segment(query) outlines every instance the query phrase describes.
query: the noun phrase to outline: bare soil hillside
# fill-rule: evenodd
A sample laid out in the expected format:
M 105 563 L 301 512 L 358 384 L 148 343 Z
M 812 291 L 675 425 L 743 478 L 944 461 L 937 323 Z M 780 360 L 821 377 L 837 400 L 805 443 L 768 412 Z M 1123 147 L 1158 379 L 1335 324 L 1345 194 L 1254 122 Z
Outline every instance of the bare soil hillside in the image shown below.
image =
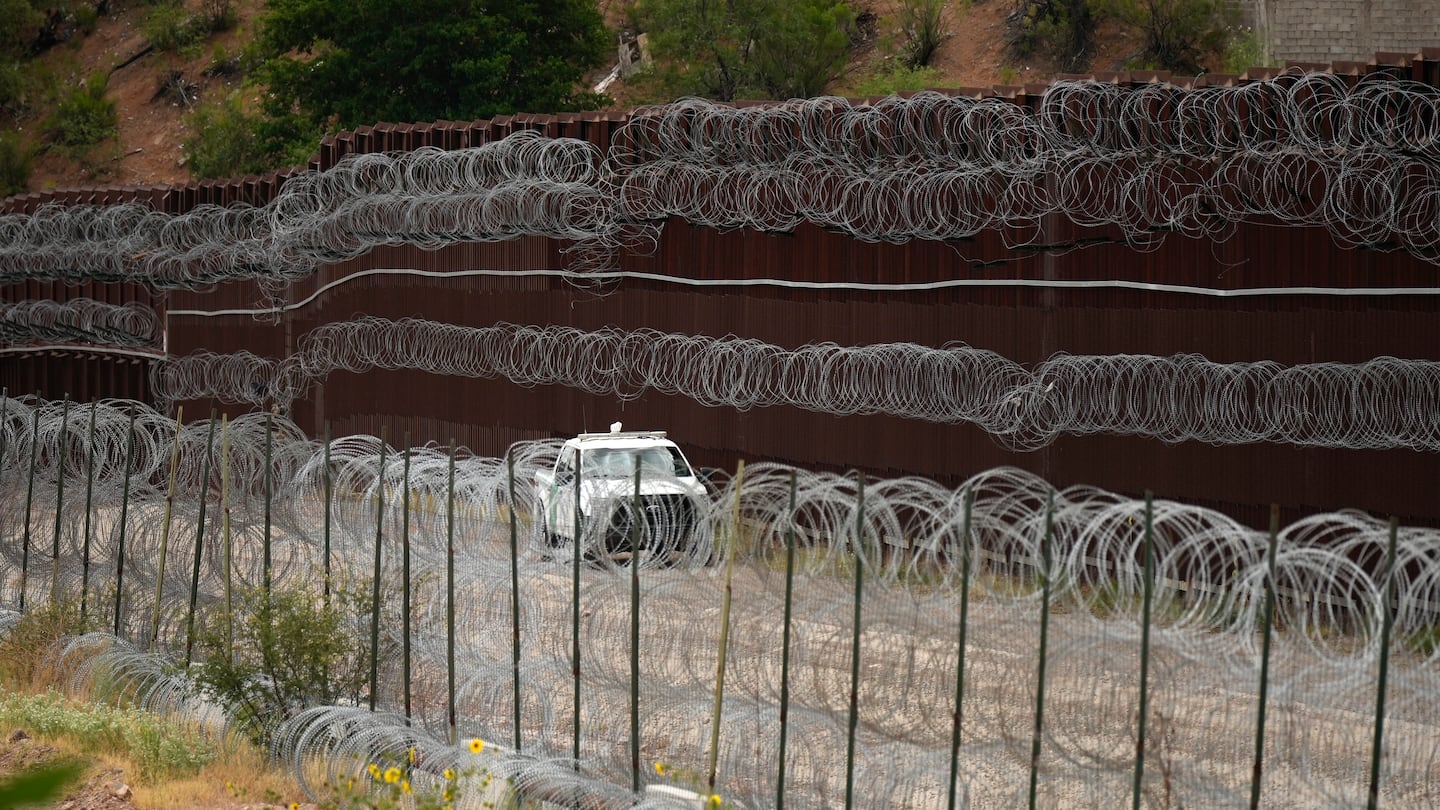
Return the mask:
M 188 134 L 187 105 L 235 92 L 240 85 L 239 75 L 223 70 L 252 36 L 264 0 L 235 0 L 239 26 L 210 39 L 203 46 L 180 53 L 152 49 L 141 29 L 149 6 L 138 2 L 111 2 L 111 13 L 101 17 L 93 34 L 60 44 L 43 56 L 49 70 L 71 87 L 99 71 L 108 76 L 106 95 L 116 101 L 119 112 L 119 138 L 102 146 L 84 160 L 72 160 L 47 147 L 37 119 L 22 124 L 40 147 L 30 185 L 31 190 L 102 185 L 159 185 L 191 181 L 182 144 Z M 1007 56 L 1005 18 L 1013 9 L 1015 0 L 951 0 L 945 12 L 947 36 L 932 64 L 940 72 L 939 88 L 1034 84 L 1049 81 L 1055 67 L 1043 59 L 1016 61 Z M 866 18 L 869 34 L 857 49 L 849 69 L 831 89 L 838 94 L 852 94 L 857 81 L 880 67 L 903 39 L 896 18 L 897 0 L 858 0 L 853 6 Z M 1117 69 L 1136 44 L 1110 28 L 1102 27 L 1095 69 Z M 599 0 L 607 21 L 617 29 L 624 25 L 624 0 Z M 619 107 L 634 106 L 636 95 L 619 82 L 609 89 Z M 608 72 L 608 67 L 593 74 L 596 79 Z

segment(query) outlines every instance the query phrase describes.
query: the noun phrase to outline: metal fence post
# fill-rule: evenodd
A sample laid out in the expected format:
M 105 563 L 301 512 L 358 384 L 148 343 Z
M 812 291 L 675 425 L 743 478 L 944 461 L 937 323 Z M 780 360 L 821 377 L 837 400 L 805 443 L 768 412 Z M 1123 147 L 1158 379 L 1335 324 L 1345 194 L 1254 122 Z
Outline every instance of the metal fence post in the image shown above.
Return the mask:
M 121 624 L 128 512 L 135 442 L 135 424 L 138 410 L 132 408 L 127 433 L 127 444 L 122 489 L 122 500 L 119 518 L 116 566 L 116 589 L 114 602 L 113 633 L 119 639 Z
M 858 723 L 858 688 L 861 654 L 861 633 L 864 560 L 862 549 L 864 534 L 864 499 L 865 477 L 863 473 L 857 473 L 857 510 L 854 546 L 855 577 L 854 582 L 851 677 L 849 699 L 848 734 L 846 762 L 846 794 L 845 805 L 847 809 L 854 807 L 854 778 L 855 740 Z
M 86 624 L 88 601 L 88 579 L 90 564 L 92 517 L 94 471 L 95 459 L 94 438 L 97 403 L 92 401 L 88 422 L 86 446 L 87 451 L 85 509 L 82 532 L 82 572 L 80 614 L 80 624 L 83 629 Z
M 68 456 L 68 416 L 70 404 L 67 392 L 63 398 L 61 423 L 56 456 L 54 460 L 57 472 L 57 482 L 55 515 L 53 529 L 52 562 L 52 578 L 50 600 L 52 606 L 58 604 L 59 598 L 60 546 L 63 522 L 63 512 L 65 469 Z
M 216 411 L 212 409 L 207 432 L 206 443 L 202 463 L 202 475 L 198 488 L 199 506 L 198 521 L 194 549 L 194 557 L 186 633 L 186 651 L 185 660 L 187 667 L 192 659 L 194 635 L 194 623 L 198 597 L 198 583 L 201 566 L 211 461 L 211 451 L 216 418 Z
M 162 526 L 160 548 L 157 563 L 155 601 L 149 643 L 152 650 L 158 641 L 165 568 L 174 498 L 181 432 L 183 423 L 183 405 L 177 408 L 175 435 L 172 451 L 168 485 Z
M 1143 541 L 1143 571 L 1142 630 L 1140 656 L 1140 672 L 1135 767 L 1132 796 L 1132 810 L 1138 810 L 1141 806 L 1148 707 L 1148 677 L 1154 574 L 1153 551 L 1153 494 L 1148 490 L 1145 494 L 1145 521 Z
M 378 682 L 379 629 L 381 598 L 381 572 L 384 508 L 384 483 L 386 454 L 385 429 L 382 425 L 380 432 L 379 439 L 375 502 L 376 518 L 372 584 L 372 612 L 370 649 L 369 708 L 372 713 L 377 707 Z
M 32 416 L 30 456 L 22 543 L 22 557 L 18 609 L 22 614 L 25 609 L 26 594 L 28 589 L 28 561 L 31 542 L 32 512 L 39 440 L 38 425 L 40 406 L 40 395 L 37 390 Z
M 794 560 L 795 551 L 794 518 L 796 507 L 797 474 L 793 468 L 790 475 L 789 494 L 789 508 L 785 533 L 786 556 L 785 561 L 786 576 L 783 620 L 781 682 L 779 717 L 780 722 L 776 806 L 777 810 L 784 810 L 786 767 L 786 754 L 788 723 L 790 650 L 791 644 Z
M 962 535 L 960 604 L 956 672 L 955 706 L 953 720 L 947 806 L 949 810 L 956 810 L 957 805 L 956 784 L 958 780 L 958 753 L 960 749 L 963 714 L 965 659 L 967 640 L 971 559 L 971 523 L 974 499 L 972 486 L 967 485 L 965 491 Z
M 1044 532 L 1041 551 L 1042 606 L 1039 643 L 1039 657 L 1037 669 L 1037 687 L 1035 721 L 1032 736 L 1029 785 L 1029 807 L 1033 810 L 1036 806 L 1043 720 L 1048 629 L 1051 593 L 1051 546 L 1053 527 L 1054 489 L 1048 493 Z
M 1382 623 L 1379 653 L 1380 657 L 1376 691 L 1376 706 L 1369 789 L 1367 807 L 1371 810 L 1378 808 L 1383 750 L 1384 722 L 1390 651 L 1390 639 L 1393 627 L 1393 608 L 1397 554 L 1398 520 L 1392 516 L 1389 522 L 1389 532 L 1386 562 L 1386 580 L 1380 608 Z

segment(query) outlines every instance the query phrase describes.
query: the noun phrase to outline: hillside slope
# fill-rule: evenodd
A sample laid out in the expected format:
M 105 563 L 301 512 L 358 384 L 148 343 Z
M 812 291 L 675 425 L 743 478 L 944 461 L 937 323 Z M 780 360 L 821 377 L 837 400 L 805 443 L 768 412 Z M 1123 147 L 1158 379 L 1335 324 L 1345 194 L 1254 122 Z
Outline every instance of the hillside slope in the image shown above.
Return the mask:
M 240 77 L 224 69 L 252 36 L 264 0 L 234 0 L 239 22 L 234 29 L 209 39 L 203 46 L 181 54 L 152 49 L 141 29 L 148 5 L 120 4 L 100 19 L 93 34 L 61 44 L 42 57 L 49 71 L 70 87 L 99 71 L 108 75 L 106 95 L 117 102 L 119 137 L 98 147 L 86 160 L 73 160 L 46 146 L 38 115 L 24 122 L 20 128 L 39 145 L 30 190 L 103 185 L 159 185 L 191 181 L 182 142 L 189 135 L 185 104 L 222 97 L 240 88 Z M 1055 68 L 1045 60 L 1011 61 L 1005 51 L 1005 17 L 1013 9 L 1013 0 L 979 0 L 970 4 L 952 0 L 944 13 L 948 36 L 932 64 L 939 71 L 938 87 L 980 87 L 1047 82 Z M 873 31 L 856 50 L 848 70 L 831 89 L 838 94 L 851 94 L 859 81 L 883 67 L 888 51 L 902 38 L 895 20 L 896 0 L 860 0 L 854 4 L 859 13 L 873 15 Z M 1117 69 L 1135 48 L 1135 42 L 1102 25 L 1096 69 Z M 609 89 L 619 107 L 631 106 L 642 100 L 620 82 Z M 620 25 L 622 0 L 600 0 L 608 21 Z M 609 72 L 608 67 L 594 73 L 595 80 Z

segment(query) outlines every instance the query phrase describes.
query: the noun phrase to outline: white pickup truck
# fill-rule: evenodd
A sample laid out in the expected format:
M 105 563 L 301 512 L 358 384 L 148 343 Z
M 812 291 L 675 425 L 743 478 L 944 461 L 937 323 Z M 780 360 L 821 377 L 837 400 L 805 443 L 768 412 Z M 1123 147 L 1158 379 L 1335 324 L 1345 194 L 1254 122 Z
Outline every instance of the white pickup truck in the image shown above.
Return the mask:
M 616 422 L 608 433 L 584 433 L 563 443 L 553 470 L 541 470 L 535 474 L 536 532 L 549 548 L 573 547 L 578 519 L 581 552 L 590 559 L 626 560 L 636 556 L 632 539 L 638 535 L 640 553 L 648 558 L 672 562 L 687 558 L 708 560 L 711 547 L 707 519 L 711 502 L 707 488 L 676 445 L 661 431 L 624 432 Z M 637 464 L 639 473 L 638 494 L 636 482 Z

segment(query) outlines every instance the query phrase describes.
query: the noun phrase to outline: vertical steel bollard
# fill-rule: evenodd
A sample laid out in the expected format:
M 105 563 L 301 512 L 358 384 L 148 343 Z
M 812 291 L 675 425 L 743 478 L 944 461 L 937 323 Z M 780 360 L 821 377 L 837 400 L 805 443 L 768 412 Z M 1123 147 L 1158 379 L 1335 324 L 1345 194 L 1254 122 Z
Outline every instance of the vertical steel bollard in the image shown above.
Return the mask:
M 268 605 L 272 588 L 272 501 L 273 477 L 273 410 L 266 410 L 263 482 L 263 541 L 262 584 L 264 597 Z
M 28 587 L 28 563 L 32 534 L 32 519 L 35 477 L 37 469 L 38 446 L 39 442 L 38 425 L 40 405 L 40 393 L 36 392 L 32 414 L 30 437 L 31 440 L 26 502 L 24 513 L 22 545 L 22 557 L 18 609 L 22 614 L 25 609 L 25 604 Z
M 384 485 L 386 454 L 385 429 L 383 425 L 380 431 L 378 453 L 378 462 L 376 482 L 376 525 L 374 549 L 372 585 L 372 610 L 370 656 L 369 709 L 373 712 L 377 707 L 378 685 L 379 627 L 381 599 L 381 571 L 384 510 Z
M 22 542 L 22 558 L 18 609 L 22 614 L 25 609 L 26 594 L 28 589 L 28 563 L 31 538 L 32 511 L 39 439 L 38 428 L 40 405 L 40 395 L 37 390 L 35 397 L 35 404 L 32 413 L 31 438 L 31 446 Z
M 513 444 L 507 451 L 507 463 L 510 519 L 511 602 L 512 618 L 512 666 L 514 745 L 515 752 L 519 754 L 522 750 L 521 719 L 521 683 L 520 678 L 521 656 L 520 605 L 518 563 L 518 531 L 516 510 L 517 502 L 516 498 L 514 464 L 514 449 Z
M 1043 718 L 1048 631 L 1051 591 L 1051 546 L 1053 527 L 1054 489 L 1048 493 L 1044 535 L 1041 548 L 1042 607 L 1039 644 L 1039 658 L 1037 670 L 1037 688 L 1035 721 L 1032 736 L 1029 785 L 1029 807 L 1034 810 L 1036 804 Z
M 864 535 L 864 498 L 865 476 L 859 472 L 857 484 L 857 512 L 854 548 L 855 576 L 853 601 L 851 681 L 850 685 L 846 769 L 846 796 L 845 805 L 846 809 L 853 808 L 855 743 L 858 721 L 858 689 L 861 655 L 861 632 L 864 559 L 862 553 L 862 546 Z
M 1279 504 L 1272 504 L 1270 512 L 1269 535 L 1267 554 L 1267 573 L 1265 581 L 1262 646 L 1257 720 L 1250 800 L 1250 810 L 1259 810 L 1263 772 L 1264 743 L 1273 621 L 1275 602 L 1275 579 L 1276 557 L 1278 549 Z
M 333 476 L 331 468 L 331 426 L 327 419 L 324 429 L 324 466 L 322 478 L 324 504 L 323 509 L 323 573 L 324 579 L 323 592 L 324 602 L 327 608 L 330 603 L 332 583 L 331 552 L 331 543 L 333 496 Z
M 222 417 L 221 440 L 222 447 L 221 464 L 221 499 L 222 521 L 223 566 L 225 641 L 225 654 L 227 663 L 233 661 L 233 542 L 229 493 L 230 450 L 228 432 L 228 414 Z
M 453 436 L 449 443 L 447 484 L 446 517 L 447 541 L 446 545 L 447 631 L 447 738 L 452 746 L 458 743 L 457 711 L 455 697 L 455 594 L 454 505 L 456 452 Z
M 86 624 L 88 601 L 88 579 L 90 564 L 94 472 L 95 456 L 94 444 L 95 422 L 97 403 L 92 401 L 88 423 L 86 446 L 87 447 L 85 511 L 82 530 L 82 572 L 80 612 L 80 622 L 83 629 Z
M 713 700 L 710 745 L 707 767 L 707 784 L 711 793 L 715 792 L 717 773 L 720 728 L 722 719 L 725 672 L 727 665 L 734 562 L 738 543 L 740 502 L 744 476 L 744 459 L 738 462 L 735 483 L 735 500 L 733 510 L 732 530 L 727 547 L 726 575 L 722 600 L 720 635 L 717 656 L 716 686 Z
M 132 408 L 127 433 L 127 444 L 125 466 L 122 487 L 122 499 L 118 530 L 118 546 L 116 562 L 116 587 L 113 617 L 113 635 L 119 638 L 120 634 L 124 585 L 125 552 L 126 548 L 128 511 L 131 478 L 134 456 L 136 410 Z
M 580 631 L 580 584 L 582 545 L 582 508 L 581 499 L 582 455 L 578 445 L 575 451 L 574 514 L 572 550 L 572 665 L 574 706 L 572 755 L 575 771 L 579 769 L 581 741 L 581 654 Z
M 149 643 L 151 650 L 157 644 L 158 638 L 163 592 L 164 576 L 175 490 L 181 432 L 183 423 L 183 405 L 177 408 L 175 426 L 175 438 L 172 451 L 167 492 L 162 526 L 160 548 L 157 563 L 155 602 Z
M 789 486 L 789 509 L 785 533 L 786 555 L 785 569 L 786 573 L 782 638 L 781 684 L 779 715 L 780 726 L 778 752 L 778 768 L 776 806 L 777 810 L 784 810 L 789 697 L 789 672 L 792 622 L 793 584 L 795 545 L 794 521 L 796 505 L 797 474 L 792 468 Z
M 404 714 L 408 725 L 412 717 L 411 642 L 411 552 L 409 530 L 411 488 L 410 483 L 410 435 L 407 431 L 402 434 L 402 445 L 404 456 L 402 464 L 402 584 L 402 659 Z
M 1143 543 L 1143 572 L 1142 631 L 1140 655 L 1140 674 L 1135 767 L 1132 795 L 1132 810 L 1139 810 L 1141 805 L 1148 712 L 1148 683 L 1150 638 L 1154 579 L 1153 544 L 1153 494 L 1149 490 L 1145 494 L 1145 521 Z
M 192 659 L 194 635 L 194 623 L 198 597 L 198 581 L 201 567 L 211 461 L 211 452 L 216 418 L 216 411 L 212 409 L 208 427 L 204 454 L 202 458 L 202 476 L 198 487 L 199 507 L 197 530 L 194 547 L 194 559 L 188 612 L 187 617 L 185 662 L 188 667 Z
M 1376 706 L 1369 789 L 1367 807 L 1371 810 L 1378 808 L 1383 749 L 1384 723 L 1391 635 L 1393 627 L 1393 607 L 1397 558 L 1398 520 L 1392 516 L 1389 522 L 1389 534 L 1386 570 L 1386 579 L 1381 608 L 1382 628 L 1380 643 L 1380 656 L 1376 692 Z
M 67 392 L 63 398 L 62 415 L 55 462 L 57 471 L 57 498 L 53 529 L 52 562 L 52 578 L 50 600 L 52 606 L 58 604 L 59 598 L 60 546 L 63 522 L 62 518 L 64 495 L 65 469 L 68 456 L 68 417 L 70 403 Z
M 958 752 L 960 747 L 963 715 L 965 656 L 967 642 L 971 556 L 971 522 L 974 500 L 973 488 L 967 484 L 964 496 L 964 508 L 962 528 L 962 549 L 961 554 L 962 568 L 956 672 L 955 706 L 953 718 L 950 765 L 947 801 L 948 810 L 956 810 L 957 805 L 956 784 L 958 780 Z
M 639 630 L 640 592 L 639 583 L 641 522 L 643 514 L 641 496 L 641 460 L 637 453 L 635 460 L 634 485 L 630 539 L 631 543 L 630 576 L 630 745 L 632 785 L 632 792 L 639 795 L 641 789 L 640 778 L 639 672 Z

